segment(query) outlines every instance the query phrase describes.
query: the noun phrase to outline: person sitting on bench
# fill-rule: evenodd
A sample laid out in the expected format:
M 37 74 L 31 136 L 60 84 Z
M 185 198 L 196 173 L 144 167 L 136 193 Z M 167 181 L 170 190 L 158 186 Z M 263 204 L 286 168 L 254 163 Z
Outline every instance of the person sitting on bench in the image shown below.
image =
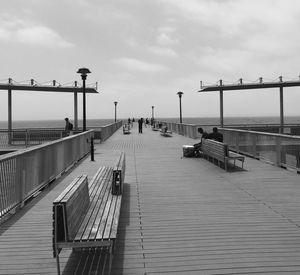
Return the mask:
M 201 156 L 201 152 L 200 154 L 201 150 L 202 140 L 203 139 L 207 138 L 208 135 L 207 132 L 204 131 L 203 128 L 199 127 L 197 131 L 201 134 L 201 138 L 200 142 L 193 145 L 194 147 L 194 153 L 196 157 L 197 157 Z
M 213 132 L 208 134 L 206 138 L 208 139 L 212 139 L 219 142 L 223 142 L 223 137 L 222 133 L 218 132 L 218 128 L 217 127 L 213 127 Z

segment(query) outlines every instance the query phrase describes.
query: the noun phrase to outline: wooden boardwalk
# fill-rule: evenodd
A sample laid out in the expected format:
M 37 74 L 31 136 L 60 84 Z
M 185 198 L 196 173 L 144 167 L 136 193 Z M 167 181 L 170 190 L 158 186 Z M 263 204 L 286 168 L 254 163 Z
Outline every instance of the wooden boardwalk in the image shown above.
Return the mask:
M 78 175 L 86 173 L 92 178 L 99 166 L 112 164 L 118 151 L 122 150 L 126 152 L 126 174 L 118 240 L 113 262 L 112 274 L 274 274 L 300 274 L 300 175 L 247 157 L 243 171 L 237 170 L 226 172 L 213 164 L 203 159 L 182 158 L 182 144 L 195 144 L 194 140 L 174 134 L 171 138 L 164 137 L 148 128 L 140 135 L 135 127 L 129 135 L 123 135 L 121 129 L 103 144 L 96 145 L 95 162 L 86 159 L 55 182 L 34 199 L 21 211 L 0 227 L 0 274 L 56 274 L 56 263 L 52 255 L 52 202 L 65 187 Z M 106 254 L 99 251 L 92 253 L 88 251 L 82 253 L 65 250 L 61 252 L 61 268 L 64 274 L 92 274 L 99 269 L 99 275 L 103 263 L 108 262 Z

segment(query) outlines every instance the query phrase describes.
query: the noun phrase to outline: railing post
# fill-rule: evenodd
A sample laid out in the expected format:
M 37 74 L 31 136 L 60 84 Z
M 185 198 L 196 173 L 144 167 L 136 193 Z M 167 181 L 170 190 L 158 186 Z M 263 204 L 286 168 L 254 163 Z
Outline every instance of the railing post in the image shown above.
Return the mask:
M 196 139 L 197 137 L 197 127 L 195 124 L 193 127 L 192 125 L 193 138 Z
M 94 161 L 94 137 L 91 137 L 90 141 L 91 139 L 90 143 L 90 147 L 91 161 Z
M 253 152 L 253 157 L 257 159 L 258 159 L 257 148 L 256 144 L 257 146 L 257 138 L 255 134 L 253 134 L 252 137 Z
M 20 200 L 21 202 L 20 207 L 23 208 L 25 203 L 24 196 L 25 198 L 25 193 L 26 177 L 26 171 L 24 168 L 22 171 L 21 178 L 20 195 Z
M 236 151 L 239 152 L 239 146 L 240 140 L 240 136 L 239 132 L 236 132 Z
M 30 134 L 28 129 L 26 129 L 25 136 L 25 147 L 27 148 L 28 147 L 30 142 L 29 138 L 29 134 Z
M 281 139 L 280 137 L 276 137 L 275 141 L 276 145 L 276 164 L 277 166 L 281 166 Z

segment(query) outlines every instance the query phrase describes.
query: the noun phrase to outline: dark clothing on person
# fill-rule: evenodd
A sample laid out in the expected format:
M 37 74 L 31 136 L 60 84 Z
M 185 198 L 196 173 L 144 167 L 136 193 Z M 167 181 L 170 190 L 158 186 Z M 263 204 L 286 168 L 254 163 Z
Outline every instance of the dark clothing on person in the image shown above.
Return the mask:
M 208 133 L 207 132 L 203 132 L 201 139 L 202 142 L 202 139 L 206 139 L 208 135 Z
M 68 118 L 65 118 L 65 124 L 66 122 L 65 127 L 66 135 L 68 136 L 73 134 L 73 125 L 69 120 Z
M 208 139 L 212 139 L 219 142 L 223 142 L 223 137 L 222 133 L 219 133 L 217 128 L 215 126 L 213 129 L 213 132 L 208 134 L 206 138 Z
M 65 130 L 68 131 L 72 131 L 73 129 L 73 125 L 69 120 L 68 118 L 65 118 L 65 122 L 66 122 L 65 126 Z
M 143 119 L 142 118 L 138 120 L 138 125 L 139 133 L 142 133 L 143 123 Z
M 201 135 L 201 139 L 200 142 L 193 145 L 194 147 L 194 153 L 196 157 L 199 156 L 201 156 L 201 152 L 202 140 L 203 139 L 207 138 L 208 134 L 207 132 L 203 131 L 203 129 L 201 128 L 199 128 L 198 131 Z
M 208 134 L 206 138 L 208 139 L 212 139 L 219 142 L 223 142 L 223 135 L 220 133 L 211 133 L 209 134 Z

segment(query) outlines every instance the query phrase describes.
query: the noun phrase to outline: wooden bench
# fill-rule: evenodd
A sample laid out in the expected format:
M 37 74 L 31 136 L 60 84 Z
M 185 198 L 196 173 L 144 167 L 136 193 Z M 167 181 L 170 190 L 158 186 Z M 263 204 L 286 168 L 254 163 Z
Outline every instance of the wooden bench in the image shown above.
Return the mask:
M 222 162 L 226 171 L 228 170 L 228 162 L 233 161 L 235 166 L 238 159 L 242 164 L 242 170 L 245 157 L 237 153 L 235 153 L 231 151 L 229 151 L 228 146 L 227 144 L 213 140 L 209 139 L 202 139 L 202 141 L 201 150 L 204 158 L 210 159 L 214 161 L 217 161 L 220 167 Z
M 129 124 L 125 124 L 123 127 L 123 134 L 130 134 L 130 125 Z
M 162 136 L 169 137 L 173 136 L 172 135 L 172 131 L 169 131 L 167 127 L 168 126 L 162 126 L 160 131 Z
M 121 192 L 125 171 L 125 164 L 121 173 L 121 177 L 115 175 L 120 175 L 120 170 L 114 171 L 114 167 L 101 167 L 88 185 L 88 180 L 86 175 L 82 175 L 74 179 L 70 185 L 65 189 L 53 203 L 53 253 L 57 260 L 57 271 L 60 275 L 60 269 L 59 254 L 63 248 L 71 248 L 75 249 L 86 248 L 106 248 L 110 254 L 109 271 L 111 267 L 113 251 L 115 246 L 121 206 L 122 194 L 116 195 L 112 195 L 112 187 L 115 183 L 112 181 L 121 179 Z M 125 155 L 121 154 L 120 159 L 125 162 Z M 118 182 L 116 185 L 120 185 Z

